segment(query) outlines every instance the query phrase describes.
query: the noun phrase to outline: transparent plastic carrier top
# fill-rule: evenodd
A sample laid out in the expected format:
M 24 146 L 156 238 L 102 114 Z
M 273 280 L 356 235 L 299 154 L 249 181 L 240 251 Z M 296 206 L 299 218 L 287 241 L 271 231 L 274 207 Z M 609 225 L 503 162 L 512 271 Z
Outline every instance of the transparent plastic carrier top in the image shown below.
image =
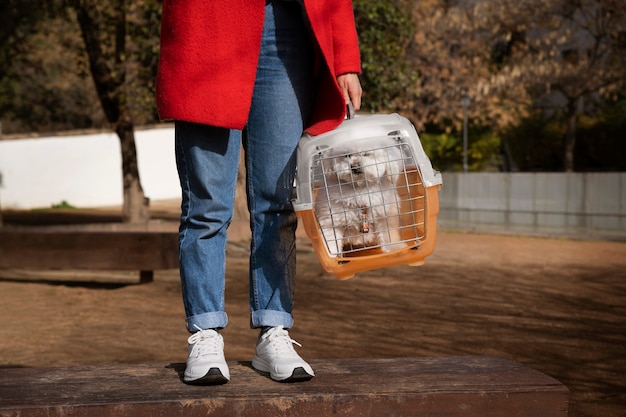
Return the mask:
M 342 279 L 350 278 L 357 272 L 399 264 L 419 265 L 424 263 L 424 258 L 433 252 L 436 233 L 436 216 L 439 210 L 438 192 L 442 184 L 441 174 L 434 170 L 421 144 L 415 128 L 407 119 L 397 114 L 362 115 L 346 120 L 335 130 L 317 136 L 303 135 L 298 146 L 294 209 L 304 225 L 305 230 L 324 269 Z

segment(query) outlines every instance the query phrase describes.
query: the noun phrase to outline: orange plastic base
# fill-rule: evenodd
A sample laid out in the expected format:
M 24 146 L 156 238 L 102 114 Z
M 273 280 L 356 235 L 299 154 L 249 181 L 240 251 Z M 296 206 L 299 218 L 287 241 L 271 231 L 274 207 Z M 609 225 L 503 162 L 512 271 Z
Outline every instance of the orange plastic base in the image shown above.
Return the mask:
M 422 188 L 420 195 L 424 195 L 426 217 L 424 219 L 424 232 L 423 237 L 419 239 L 414 236 L 413 241 L 404 248 L 385 253 L 378 249 L 373 249 L 361 251 L 345 256 L 338 256 L 330 255 L 315 216 L 313 210 L 296 211 L 312 244 L 318 258 L 324 270 L 328 273 L 336 275 L 338 279 L 345 280 L 354 277 L 355 273 L 397 265 L 405 264 L 416 266 L 424 264 L 425 258 L 433 253 L 436 239 L 436 218 L 439 211 L 438 193 L 441 186 Z

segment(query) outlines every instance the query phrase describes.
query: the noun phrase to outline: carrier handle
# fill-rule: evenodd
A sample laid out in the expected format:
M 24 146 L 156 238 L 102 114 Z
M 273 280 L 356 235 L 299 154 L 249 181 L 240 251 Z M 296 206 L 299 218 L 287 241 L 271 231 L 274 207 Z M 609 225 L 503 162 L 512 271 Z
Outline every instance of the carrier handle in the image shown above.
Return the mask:
M 355 112 L 353 104 L 349 101 L 346 106 L 346 119 L 353 119 L 355 116 Z

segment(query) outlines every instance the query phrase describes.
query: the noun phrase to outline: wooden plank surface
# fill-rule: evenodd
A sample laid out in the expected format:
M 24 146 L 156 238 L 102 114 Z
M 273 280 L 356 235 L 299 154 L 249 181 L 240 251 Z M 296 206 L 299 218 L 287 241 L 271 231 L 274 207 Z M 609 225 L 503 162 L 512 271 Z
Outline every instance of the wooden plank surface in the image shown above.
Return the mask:
M 114 231 L 110 232 L 100 231 L 29 231 L 6 229 L 0 229 L 0 269 L 25 268 L 107 270 L 142 270 L 147 271 L 178 268 L 178 235 L 174 232 Z
M 377 416 L 514 417 L 566 417 L 569 393 L 567 388 L 551 377 L 506 359 L 494 357 L 435 357 L 420 358 L 314 360 L 310 362 L 316 372 L 316 377 L 305 383 L 282 384 L 274 382 L 252 369 L 249 362 L 230 362 L 231 382 L 218 386 L 189 386 L 180 381 L 185 364 L 128 365 L 60 368 L 25 368 L 0 370 L 0 416 L 215 416 L 273 417 Z

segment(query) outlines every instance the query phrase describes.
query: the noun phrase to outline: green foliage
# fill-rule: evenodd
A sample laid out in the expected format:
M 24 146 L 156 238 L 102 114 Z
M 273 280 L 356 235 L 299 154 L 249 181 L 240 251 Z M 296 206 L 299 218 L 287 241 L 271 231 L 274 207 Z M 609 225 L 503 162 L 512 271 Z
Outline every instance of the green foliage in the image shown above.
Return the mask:
M 107 125 L 93 82 L 84 43 L 73 10 L 68 7 L 69 1 L 44 0 L 44 3 L 30 0 L 9 0 L 0 4 L 0 23 L 3 29 L 0 34 L 0 115 L 5 133 L 54 131 L 86 128 L 100 128 Z M 112 75 L 125 74 L 124 88 L 120 91 L 127 99 L 128 110 L 137 124 L 148 124 L 158 121 L 154 100 L 154 83 L 158 58 L 161 6 L 159 0 L 142 0 L 126 3 L 125 15 L 127 20 L 126 50 L 118 62 L 122 70 Z M 112 56 L 115 48 L 112 35 L 100 37 L 104 52 Z M 99 17 L 111 19 L 115 11 L 112 4 L 97 4 L 102 10 Z M 116 29 L 111 24 L 107 28 Z
M 462 168 L 462 139 L 454 135 L 446 133 L 422 133 L 420 137 L 422 144 L 426 153 L 430 159 L 433 166 L 436 170 L 445 171 L 453 171 Z
M 137 124 L 142 124 L 158 122 L 159 119 L 154 98 L 155 92 L 155 83 L 158 65 L 159 51 L 160 23 L 162 6 L 160 0 L 145 0 L 137 2 L 130 3 L 131 11 L 128 26 L 128 33 L 132 42 L 128 46 L 129 54 L 133 56 L 135 76 L 128 81 L 128 90 L 135 92 L 129 96 L 130 106 L 136 117 Z
M 75 209 L 76 207 L 72 205 L 65 200 L 62 200 L 60 203 L 56 204 L 52 204 L 51 207 L 53 209 Z
M 626 152 L 626 143 L 623 139 L 626 135 L 626 101 L 623 97 L 620 101 L 606 103 L 595 115 L 587 115 L 580 118 L 577 124 L 577 138 L 575 156 L 575 171 L 583 172 L 588 171 L 626 171 L 626 160 L 623 156 Z M 566 123 L 564 115 L 558 111 L 549 116 L 540 110 L 534 110 L 529 116 L 521 120 L 519 124 L 504 131 L 503 138 L 510 147 L 516 163 L 520 171 L 562 171 L 564 164 L 564 154 Z
M 607 103 L 601 108 L 597 117 L 581 117 L 578 128 L 578 138 L 575 157 L 575 166 L 577 171 L 614 171 L 621 172 L 626 171 L 626 142 L 623 138 L 626 138 L 626 98 L 614 103 Z
M 52 16 L 55 9 L 54 0 L 3 0 L 0 3 L 0 35 L 0 80 L 4 76 L 9 64 L 14 57 L 27 50 L 28 46 L 24 44 L 24 40 L 35 30 L 40 22 L 45 19 Z
M 408 108 L 410 89 L 417 79 L 417 71 L 409 66 L 409 50 L 412 43 L 416 23 L 412 18 L 412 2 L 404 0 L 381 1 L 373 0 L 354 0 L 355 17 L 359 39 L 363 73 L 360 77 L 364 92 L 363 108 L 372 111 L 400 111 Z
M 73 20 L 69 19 L 49 17 L 27 36 L 22 38 L 23 50 L 12 59 L 5 68 L 5 76 L 0 78 L 0 112 L 7 131 L 18 132 L 32 132 L 53 131 L 94 127 L 102 127 L 103 117 L 86 64 L 80 37 L 76 36 L 77 28 Z
M 565 125 L 563 119 L 556 116 L 548 117 L 536 110 L 518 124 L 505 130 L 502 136 L 511 150 L 515 163 L 519 170 L 524 172 L 529 171 L 562 171 L 563 164 Z
M 432 163 L 434 168 L 441 171 L 462 171 L 463 167 L 463 146 L 462 133 L 458 132 L 451 133 L 424 133 L 420 134 L 420 138 L 425 151 Z M 500 156 L 501 142 L 500 138 L 494 135 L 487 129 L 479 129 L 477 128 L 468 130 L 468 171 L 472 172 L 485 171 L 495 171 L 499 170 L 501 163 Z

